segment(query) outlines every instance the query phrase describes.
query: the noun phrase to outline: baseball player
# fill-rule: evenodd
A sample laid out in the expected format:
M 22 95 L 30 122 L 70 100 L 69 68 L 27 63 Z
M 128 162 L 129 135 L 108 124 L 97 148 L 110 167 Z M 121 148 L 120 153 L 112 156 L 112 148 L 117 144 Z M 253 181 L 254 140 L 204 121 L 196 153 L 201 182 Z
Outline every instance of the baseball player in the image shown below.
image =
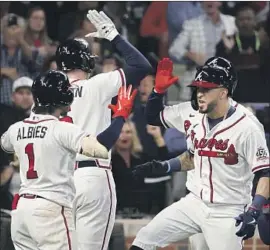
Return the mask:
M 187 138 L 189 138 L 192 126 L 198 123 L 198 110 L 194 110 L 192 107 L 191 102 L 186 102 L 180 103 L 176 105 L 170 106 L 163 106 L 163 94 L 170 85 L 177 79 L 172 77 L 173 63 L 168 59 L 164 59 L 159 62 L 157 73 L 155 81 L 156 83 L 156 87 L 166 84 L 167 88 L 163 90 L 159 90 L 160 94 L 153 93 L 149 99 L 147 105 L 147 113 L 148 123 L 157 126 L 162 126 L 166 128 L 176 128 L 181 132 L 185 133 Z M 209 249 L 204 238 L 203 234 L 196 234 L 189 238 L 190 242 L 190 246 L 192 250 L 207 250 Z M 247 109 L 242 105 L 237 103 L 231 99 L 230 100 L 231 105 L 241 110 L 249 116 L 256 123 L 260 130 L 264 133 L 264 129 L 263 126 L 253 114 L 252 112 Z M 208 59 L 205 64 L 212 64 L 212 61 L 216 61 L 217 64 L 222 64 L 227 66 L 227 68 L 230 68 L 230 62 L 223 58 L 219 57 L 213 57 Z M 195 170 L 187 171 L 187 181 L 186 185 L 188 190 L 192 190 L 191 186 L 194 185 L 193 179 L 194 171 Z M 236 82 L 236 74 L 233 72 L 230 73 L 234 76 Z
M 111 113 L 107 107 L 111 102 L 112 98 L 117 95 L 118 88 L 127 82 L 136 85 L 152 70 L 151 66 L 145 58 L 130 44 L 120 36 L 113 23 L 105 13 L 94 10 L 89 10 L 87 17 L 95 27 L 97 31 L 86 35 L 109 40 L 126 61 L 126 65 L 122 68 L 111 72 L 99 74 L 90 78 L 89 77 L 95 65 L 95 60 L 89 49 L 87 42 L 83 39 L 68 40 L 62 43 L 58 48 L 56 52 L 56 60 L 58 68 L 67 73 L 74 92 L 74 101 L 68 114 L 71 118 L 73 122 L 89 133 L 96 135 L 109 126 L 111 122 Z M 78 155 L 77 160 L 77 169 L 74 175 L 76 194 L 74 201 L 74 215 L 79 247 L 82 250 L 106 250 L 109 242 L 115 219 L 116 205 L 116 197 L 115 186 L 111 170 L 111 156 L 109 152 L 109 159 L 105 160 Z M 106 136 L 104 139 L 110 140 L 110 136 Z
M 269 154 L 263 133 L 254 120 L 240 109 L 234 107 L 228 97 L 232 95 L 237 82 L 232 65 L 226 60 L 218 58 L 213 58 L 203 67 L 198 69 L 195 80 L 191 85 L 193 91 L 191 104 L 194 109 L 200 111 L 194 117 L 196 121 L 192 124 L 188 140 L 189 150 L 180 156 L 165 162 L 152 161 L 137 167 L 134 173 L 139 175 L 162 174 L 177 171 L 184 171 L 194 169 L 192 185 L 188 186 L 190 193 L 185 197 L 162 211 L 145 227 L 141 229 L 132 245 L 131 250 L 142 249 L 146 250 L 155 248 L 157 246 L 164 247 L 169 244 L 186 238 L 192 235 L 202 232 L 210 250 L 221 249 L 227 249 L 238 250 L 242 249 L 242 239 L 253 237 L 256 224 L 261 208 L 269 194 Z M 163 83 L 156 82 L 155 89 L 149 99 L 161 99 L 156 96 L 163 94 L 174 78 L 170 75 L 165 74 Z M 251 206 L 251 192 L 253 173 L 259 180 L 256 194 Z M 154 101 L 162 111 L 162 102 Z M 236 224 L 238 228 L 235 227 L 235 219 L 237 215 Z M 164 112 L 160 116 L 164 118 Z
M 77 125 L 61 122 L 58 119 L 61 113 L 66 112 L 73 99 L 73 95 L 68 78 L 62 71 L 50 71 L 35 78 L 32 89 L 35 105 L 34 112 L 29 118 L 11 125 L 7 132 L 1 138 L 1 147 L 8 152 L 15 152 L 20 162 L 21 189 L 15 200 L 13 205 L 11 230 L 12 238 L 16 249 L 62 249 L 75 249 L 74 236 L 74 227 L 71 208 L 75 193 L 73 177 L 74 167 L 77 153 L 93 157 L 108 158 L 108 149 L 100 143 L 104 139 L 100 135 L 96 137 L 86 134 Z M 127 89 L 124 97 L 124 87 L 120 87 L 117 110 L 114 108 L 114 117 L 122 119 L 122 125 L 115 133 L 119 134 L 124 123 L 123 115 L 130 112 L 136 92 L 131 95 L 131 88 Z

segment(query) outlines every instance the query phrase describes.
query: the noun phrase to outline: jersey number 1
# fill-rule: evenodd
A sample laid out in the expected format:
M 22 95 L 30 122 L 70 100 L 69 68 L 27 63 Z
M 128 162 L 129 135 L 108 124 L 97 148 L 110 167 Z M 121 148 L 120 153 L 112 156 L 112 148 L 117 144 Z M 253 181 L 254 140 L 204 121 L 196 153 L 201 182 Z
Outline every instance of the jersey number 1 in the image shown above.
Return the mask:
M 35 158 L 34 154 L 33 143 L 30 143 L 26 145 L 25 150 L 25 154 L 27 154 L 28 158 L 29 165 L 28 172 L 27 170 L 26 175 L 27 179 L 34 179 L 38 178 L 37 171 L 34 170 L 34 164 Z

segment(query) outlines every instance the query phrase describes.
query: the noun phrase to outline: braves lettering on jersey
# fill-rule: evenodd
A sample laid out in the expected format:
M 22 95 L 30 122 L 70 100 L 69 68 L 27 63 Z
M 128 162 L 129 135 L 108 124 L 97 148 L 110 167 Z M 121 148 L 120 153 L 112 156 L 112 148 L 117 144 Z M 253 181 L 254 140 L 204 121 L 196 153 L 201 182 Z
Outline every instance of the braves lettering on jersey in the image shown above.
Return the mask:
M 82 80 L 70 79 L 75 98 L 71 106 L 71 110 L 67 113 L 72 119 L 73 122 L 80 127 L 85 131 L 92 135 L 97 135 L 106 129 L 110 125 L 111 121 L 111 112 L 108 106 L 111 102 L 112 98 L 117 95 L 119 89 L 125 82 L 125 76 L 123 71 L 124 70 L 120 69 L 113 72 L 99 74 L 87 80 Z M 109 166 L 111 160 L 109 156 L 109 160 L 105 160 L 97 159 L 98 163 L 105 166 Z M 82 161 L 92 159 L 82 155 L 77 155 L 77 161 Z
M 208 123 L 206 114 L 200 120 L 200 124 L 191 130 L 194 136 L 189 138 L 190 142 L 190 151 L 194 153 L 195 175 L 196 186 L 190 190 L 206 202 L 226 204 L 249 204 L 251 201 L 251 195 L 253 176 L 255 172 L 269 167 L 269 155 L 264 134 L 253 121 L 253 120 L 240 110 L 236 109 L 235 113 L 215 126 L 210 131 Z M 259 152 L 264 152 L 262 157 Z
M 194 138 L 194 131 L 192 128 L 197 127 L 200 122 L 203 116 L 203 115 L 193 109 L 190 102 L 184 102 L 176 105 L 170 106 L 166 106 L 160 114 L 160 119 L 162 122 L 164 127 L 171 128 L 175 128 L 181 132 L 186 134 L 186 140 L 190 137 Z M 230 100 L 231 105 L 235 107 L 245 113 L 257 126 L 262 133 L 264 133 L 264 129 L 263 126 L 252 112 L 240 104 L 231 99 Z M 186 186 L 188 190 L 194 189 L 192 187 L 197 184 L 193 181 L 194 177 L 194 170 L 187 172 L 187 179 Z M 187 140 L 187 144 L 191 141 Z
M 14 124 L 1 136 L 1 145 L 4 150 L 10 153 L 15 151 L 20 163 L 20 169 L 21 187 L 19 193 L 20 195 L 28 193 L 41 196 L 47 199 L 67 207 L 71 207 L 72 201 L 74 199 L 75 191 L 73 180 L 73 174 L 76 157 L 76 153 L 80 152 L 81 148 L 81 139 L 87 135 L 78 127 L 72 124 L 61 122 L 55 117 L 50 115 L 35 115 L 33 112 L 28 119 Z

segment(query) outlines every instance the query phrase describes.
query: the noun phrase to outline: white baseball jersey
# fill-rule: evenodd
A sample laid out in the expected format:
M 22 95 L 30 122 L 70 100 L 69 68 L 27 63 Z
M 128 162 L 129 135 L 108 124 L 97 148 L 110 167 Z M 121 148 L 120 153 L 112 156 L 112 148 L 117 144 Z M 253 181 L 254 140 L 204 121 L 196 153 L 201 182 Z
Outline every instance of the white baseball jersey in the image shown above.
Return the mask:
M 71 106 L 71 110 L 68 114 L 72 119 L 75 124 L 79 126 L 85 131 L 92 135 L 96 136 L 103 131 L 109 127 L 111 123 L 111 112 L 108 106 L 111 102 L 112 98 L 116 96 L 120 87 L 125 83 L 125 76 L 123 71 L 124 70 L 120 69 L 113 72 L 99 74 L 87 80 L 83 80 L 69 79 L 73 87 L 74 95 L 74 100 Z M 111 159 L 111 153 L 109 153 L 109 160 L 99 159 L 95 159 L 87 157 L 83 155 L 77 155 L 77 161 L 93 160 L 97 160 L 97 163 L 103 166 L 109 166 Z
M 198 125 L 192 128 L 189 139 L 191 141 L 189 150 L 194 153 L 194 161 L 195 167 L 194 178 L 196 185 L 189 190 L 202 199 L 203 201 L 213 203 L 246 205 L 251 202 L 251 198 L 252 184 L 255 172 L 270 167 L 269 160 L 269 152 L 266 143 L 265 136 L 254 121 L 239 109 L 237 109 L 231 116 L 219 123 L 210 130 L 208 123 L 207 115 L 200 116 L 200 120 Z
M 160 119 L 164 127 L 169 128 L 175 128 L 181 132 L 186 134 L 186 138 L 189 138 L 192 127 L 199 123 L 203 115 L 193 109 L 190 102 L 184 102 L 176 105 L 170 106 L 165 106 L 164 110 L 160 114 Z M 263 126 L 252 112 L 240 104 L 231 99 L 230 98 L 231 105 L 235 107 L 245 113 L 249 116 L 264 134 L 264 130 Z M 194 171 L 196 170 L 192 170 L 187 172 L 187 179 L 186 186 L 188 190 L 191 190 L 193 185 L 197 184 L 193 181 Z M 189 140 L 186 141 L 189 142 Z
M 49 115 L 40 115 L 32 114 L 29 118 L 11 125 L 7 131 L 1 136 L 1 146 L 7 153 L 15 152 L 18 157 L 20 164 L 20 170 L 21 186 L 19 194 L 31 194 L 38 195 L 47 199 L 55 202 L 63 206 L 70 207 L 74 198 L 75 193 L 75 189 L 73 181 L 73 174 L 76 157 L 76 153 L 80 152 L 81 148 L 81 139 L 87 135 L 78 127 L 73 124 L 58 121 L 56 117 Z

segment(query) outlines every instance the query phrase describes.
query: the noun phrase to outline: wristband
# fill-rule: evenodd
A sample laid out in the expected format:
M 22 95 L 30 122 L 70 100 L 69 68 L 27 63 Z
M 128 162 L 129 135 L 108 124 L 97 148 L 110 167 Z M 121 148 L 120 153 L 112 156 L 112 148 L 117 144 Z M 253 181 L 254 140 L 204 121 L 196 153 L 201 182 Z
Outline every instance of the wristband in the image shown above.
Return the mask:
M 265 197 L 261 195 L 256 194 L 254 197 L 253 201 L 250 207 L 252 209 L 261 210 L 263 206 L 266 202 L 267 201 Z
M 168 173 L 174 172 L 178 172 L 181 171 L 181 164 L 178 157 L 171 159 L 167 161 L 166 162 L 168 167 L 167 172 Z

